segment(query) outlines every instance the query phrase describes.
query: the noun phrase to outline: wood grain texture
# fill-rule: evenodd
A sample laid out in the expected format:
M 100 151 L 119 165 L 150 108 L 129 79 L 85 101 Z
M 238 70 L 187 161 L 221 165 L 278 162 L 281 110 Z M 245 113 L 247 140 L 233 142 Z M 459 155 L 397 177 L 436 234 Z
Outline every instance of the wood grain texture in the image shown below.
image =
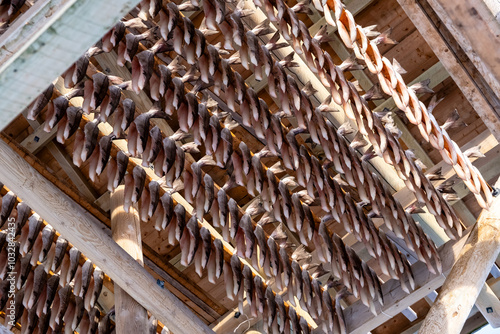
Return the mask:
M 156 282 L 148 272 L 109 237 L 101 231 L 98 220 L 92 216 L 42 176 L 21 157 L 14 152 L 6 143 L 0 141 L 0 181 L 4 183 L 27 202 L 34 210 L 50 222 L 64 237 L 85 254 L 98 266 L 109 275 L 114 282 L 124 289 L 136 300 L 176 333 L 213 333 L 213 331 L 191 312 L 187 307 L 168 291 L 159 287 Z
M 125 185 L 120 185 L 111 195 L 111 227 L 113 240 L 139 263 L 144 266 L 143 259 L 139 214 L 135 207 L 130 207 L 129 213 L 123 209 Z M 115 314 L 116 330 L 117 334 L 134 333 L 147 332 L 148 319 L 147 310 L 143 307 L 118 285 L 115 285 Z
M 435 302 L 431 308 L 420 330 L 421 334 L 440 333 L 459 333 L 463 326 L 469 314 L 500 251 L 500 197 L 496 197 L 493 202 L 490 211 L 483 211 L 472 231 L 468 241 L 450 272 Z M 500 188 L 500 178 L 495 186 Z
M 479 114 L 494 136 L 500 141 L 500 121 L 489 103 L 479 89 L 474 81 L 450 49 L 445 40 L 444 40 L 435 26 L 417 2 L 404 0 L 398 0 L 398 2 L 410 18 L 421 34 L 445 67 L 475 110 Z M 449 3 L 453 6 L 453 1 Z

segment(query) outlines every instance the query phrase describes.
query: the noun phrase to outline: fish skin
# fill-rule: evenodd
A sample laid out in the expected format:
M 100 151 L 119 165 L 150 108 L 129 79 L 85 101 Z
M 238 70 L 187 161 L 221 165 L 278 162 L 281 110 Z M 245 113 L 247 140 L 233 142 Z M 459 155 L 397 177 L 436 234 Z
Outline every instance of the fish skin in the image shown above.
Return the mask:
M 242 268 L 241 262 L 236 254 L 233 254 L 230 263 L 233 274 L 234 283 L 234 289 L 233 291 L 234 295 L 237 295 L 242 287 L 243 283 L 243 277 Z
M 52 303 L 56 295 L 59 284 L 60 279 L 59 275 L 54 275 L 50 277 L 49 277 L 47 281 L 47 289 L 45 302 L 43 310 L 43 313 L 47 313 L 51 308 Z
M 43 225 L 43 220 L 36 213 L 29 218 L 29 230 L 27 240 L 25 244 L 24 245 L 23 250 L 25 253 L 30 251 L 32 248 L 36 240 Z
M 199 247 L 200 241 L 201 240 L 200 235 L 200 231 L 198 221 L 196 214 L 193 214 L 186 226 L 191 238 L 190 243 L 189 252 L 187 258 L 187 265 L 191 264 Z
M 132 199 L 132 203 L 136 203 L 140 198 L 142 194 L 144 188 L 146 176 L 146 171 L 141 166 L 137 165 L 136 165 L 133 170 L 134 191 L 133 192 Z
M 254 282 L 255 292 L 256 297 L 257 311 L 263 315 L 265 303 L 267 302 L 267 298 L 265 296 L 264 286 L 262 278 L 258 275 L 254 275 L 256 276 L 253 278 Z
M 260 255 L 259 258 L 259 263 L 261 267 L 264 267 L 264 264 L 265 260 L 268 256 L 268 248 L 266 239 L 266 235 L 262 226 L 258 225 L 256 225 L 254 230 L 254 234 L 256 238 L 257 243 L 259 246 Z
M 87 123 L 84 128 L 84 145 L 81 153 L 81 157 L 82 161 L 86 161 L 90 157 L 94 150 L 97 144 L 97 140 L 99 133 L 99 128 L 97 127 L 98 123 L 97 121 L 93 121 Z
M 3 227 L 9 216 L 10 216 L 13 209 L 17 201 L 17 196 L 11 191 L 7 192 L 2 198 L 2 203 L 0 217 L 0 227 Z
M 222 275 L 224 260 L 224 248 L 221 240 L 219 239 L 215 239 L 214 242 L 215 249 L 216 269 L 215 274 L 216 272 L 216 278 L 218 279 Z
M 54 86 L 53 84 L 50 84 L 37 98 L 32 105 L 28 112 L 27 117 L 30 120 L 36 120 L 36 119 L 40 113 L 50 101 L 53 94 Z
M 28 219 L 31 214 L 31 208 L 24 202 L 20 202 L 17 206 L 16 208 L 18 213 L 16 221 L 16 230 L 15 235 L 19 235 L 21 231 Z
M 256 304 L 255 297 L 256 299 L 255 293 L 255 289 L 253 277 L 253 273 L 249 266 L 244 266 L 242 273 L 243 275 L 244 285 L 247 298 L 247 300 L 251 306 L 252 309 L 256 310 Z M 257 317 L 257 314 L 253 315 Z
M 156 210 L 157 207 L 159 202 L 160 196 L 160 187 L 159 183 L 153 180 L 148 184 L 150 195 L 150 202 L 148 212 L 148 216 L 151 218 Z
M 107 136 L 103 136 L 99 141 L 99 159 L 98 164 L 96 170 L 96 175 L 100 175 L 105 168 L 109 160 L 110 154 L 111 153 L 112 141 L 115 137 L 114 134 L 112 134 Z
M 38 300 L 42 291 L 44 288 L 47 281 L 47 275 L 44 270 L 44 266 L 37 266 L 34 270 L 33 289 L 30 296 L 28 304 L 28 305 L 25 306 L 30 309 L 33 308 L 37 309 L 35 308 L 37 307 L 33 307 Z
M 21 288 L 24 284 L 25 283 L 32 268 L 31 259 L 31 254 L 29 254 L 21 258 L 20 263 L 21 263 L 17 283 L 17 289 L 21 289 Z
M 163 148 L 165 155 L 165 159 L 163 163 L 163 171 L 164 173 L 168 173 L 175 163 L 176 153 L 177 145 L 176 147 L 175 141 L 170 138 L 171 137 L 167 137 L 163 139 Z
M 164 215 L 163 219 L 162 228 L 163 229 L 167 228 L 171 222 L 174 214 L 174 202 L 172 197 L 170 193 L 166 192 L 162 195 L 161 199 L 161 203 L 164 211 Z
M 186 212 L 185 208 L 181 205 L 177 204 L 174 209 L 174 212 L 176 216 L 176 220 L 177 224 L 175 231 L 175 236 L 177 241 L 181 241 L 180 240 L 183 234 L 185 226 L 186 226 Z
M 117 154 L 117 172 L 114 181 L 114 188 L 117 188 L 119 184 L 123 181 L 125 174 L 126 173 L 129 160 L 129 158 L 124 152 L 120 150 Z
M 289 191 L 284 182 L 280 181 L 279 181 L 278 185 L 278 189 L 281 195 L 283 212 L 284 216 L 288 219 L 291 217 L 292 211 L 292 199 Z
M 69 244 L 67 240 L 61 237 L 59 237 L 56 242 L 56 248 L 54 260 L 52 267 L 52 271 L 54 271 L 54 272 L 58 269 L 61 264 L 65 254 L 66 254 L 67 246 L 68 248 Z
M 202 268 L 206 268 L 212 253 L 212 236 L 210 232 L 207 228 L 203 227 L 200 230 L 200 234 L 203 245 L 203 250 L 201 264 Z
M 245 213 L 242 217 L 240 221 L 240 226 L 244 232 L 245 236 L 245 243 L 246 247 L 245 256 L 247 258 L 252 258 L 256 245 L 256 238 L 254 234 L 254 230 L 252 221 L 250 215 Z
M 228 198 L 224 189 L 220 188 L 217 195 L 218 206 L 220 211 L 220 225 L 223 227 L 227 225 L 225 224 L 229 224 L 228 219 L 229 210 L 228 203 Z
M 68 270 L 68 273 L 66 277 L 66 282 L 69 283 L 73 278 L 76 272 L 79 262 L 81 254 L 81 253 L 76 247 L 72 247 L 69 251 L 70 257 L 70 266 Z
M 275 240 L 271 237 L 270 236 L 267 240 L 267 244 L 270 252 L 270 261 L 272 268 L 273 276 L 277 276 L 281 273 L 279 252 L 278 247 Z
M 82 285 L 80 290 L 79 297 L 80 297 L 84 298 L 88 290 L 93 272 L 94 268 L 92 263 L 90 260 L 86 260 L 82 267 Z
M 232 198 L 230 198 L 228 202 L 228 207 L 231 220 L 230 234 L 231 238 L 235 238 L 239 228 L 240 222 L 240 214 L 238 205 L 236 201 Z
M 276 320 L 276 316 L 280 310 L 278 306 L 278 303 L 276 299 L 278 299 L 279 293 L 275 296 L 274 292 L 270 286 L 266 286 L 265 296 L 267 307 L 267 324 L 270 328 Z
M 139 136 L 140 140 L 139 153 L 143 152 L 146 145 L 147 140 L 149 137 L 148 135 L 150 131 L 150 121 L 152 118 L 165 119 L 169 119 L 169 117 L 161 108 L 161 107 L 156 104 L 147 112 L 141 114 L 135 118 L 133 122 L 135 123 Z

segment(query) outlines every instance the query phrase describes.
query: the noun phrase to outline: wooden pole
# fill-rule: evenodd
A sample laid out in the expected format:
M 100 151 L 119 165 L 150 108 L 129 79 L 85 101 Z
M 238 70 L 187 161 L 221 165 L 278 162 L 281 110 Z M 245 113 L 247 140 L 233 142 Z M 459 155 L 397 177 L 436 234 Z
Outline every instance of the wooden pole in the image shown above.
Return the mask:
M 118 285 L 163 323 L 167 324 L 173 333 L 193 333 L 214 334 L 214 332 L 185 305 L 169 291 L 161 288 L 147 271 L 103 231 L 98 220 L 45 178 L 9 147 L 5 142 L 0 140 L 0 181 L 18 195 L 36 212 L 43 217 L 70 242 L 98 266 Z
M 457 260 L 445 281 L 437 299 L 431 308 L 424 321 L 419 333 L 423 334 L 446 333 L 460 333 L 471 310 L 500 251 L 500 196 L 497 196 L 492 203 L 490 211 L 483 210 L 479 218 Z M 495 186 L 500 188 L 500 177 Z
M 133 206 L 127 213 L 123 208 L 124 198 L 124 185 L 117 188 L 110 196 L 111 208 L 111 228 L 113 240 L 138 262 L 143 265 L 143 259 L 139 213 Z M 116 330 L 117 334 L 130 333 L 145 333 L 147 328 L 148 321 L 147 310 L 143 307 L 124 290 L 115 284 L 115 312 Z

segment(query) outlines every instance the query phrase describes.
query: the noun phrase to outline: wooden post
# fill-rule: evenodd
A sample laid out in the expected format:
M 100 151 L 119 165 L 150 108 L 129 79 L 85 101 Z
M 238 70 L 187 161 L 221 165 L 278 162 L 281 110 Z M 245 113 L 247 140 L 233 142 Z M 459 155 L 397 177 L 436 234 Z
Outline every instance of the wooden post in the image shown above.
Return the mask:
M 131 207 L 128 213 L 123 209 L 124 197 L 124 185 L 117 188 L 111 195 L 111 227 L 113 240 L 120 246 L 138 262 L 143 265 L 143 258 L 139 214 L 135 208 Z M 115 312 L 116 330 L 117 334 L 128 333 L 145 333 L 147 328 L 148 320 L 147 311 L 123 289 L 115 284 Z
M 460 333 L 469 314 L 500 251 L 500 195 L 494 199 L 490 211 L 483 210 L 475 226 L 470 235 L 467 243 L 462 250 L 450 273 L 446 279 L 439 295 L 426 317 L 419 333 L 423 334 L 440 333 Z M 496 187 L 500 187 L 500 179 L 496 182 Z
M 154 315 L 161 322 L 167 324 L 173 333 L 189 333 L 214 334 L 214 332 L 183 303 L 169 291 L 158 286 L 152 276 L 124 250 L 103 231 L 98 220 L 53 184 L 45 178 L 9 147 L 4 141 L 0 140 L 0 180 L 27 203 L 33 210 L 43 217 L 71 243 L 85 254 L 89 259 L 103 270 L 114 282 L 125 290 L 137 301 Z

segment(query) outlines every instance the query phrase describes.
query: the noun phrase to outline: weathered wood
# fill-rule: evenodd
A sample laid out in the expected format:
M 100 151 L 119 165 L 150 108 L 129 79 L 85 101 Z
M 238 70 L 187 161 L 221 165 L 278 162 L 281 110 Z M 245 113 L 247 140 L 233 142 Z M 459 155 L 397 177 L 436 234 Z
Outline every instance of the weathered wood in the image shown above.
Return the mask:
M 471 233 L 468 242 L 461 252 L 441 290 L 436 301 L 431 308 L 419 332 L 423 334 L 432 333 L 459 333 L 462 328 L 473 305 L 500 251 L 500 197 L 496 197 L 493 202 L 490 211 L 483 211 Z M 496 182 L 496 187 L 500 187 L 500 179 Z
M 111 227 L 113 240 L 139 263 L 144 266 L 143 259 L 139 213 L 135 207 L 131 206 L 128 213 L 124 209 L 124 196 L 125 186 L 121 184 L 111 195 Z M 123 289 L 119 285 L 115 285 L 115 314 L 116 330 L 117 334 L 128 333 L 137 333 L 146 332 L 148 321 L 147 310 L 143 307 L 135 300 Z
M 494 109 L 469 73 L 467 72 L 462 63 L 458 60 L 458 56 L 452 52 L 451 48 L 443 38 L 438 29 L 418 2 L 403 0 L 398 0 L 398 2 L 437 56 L 443 64 L 464 95 L 478 114 L 483 120 L 488 128 L 495 137 L 500 141 L 500 121 Z M 449 4 L 454 6 L 454 1 Z M 485 48 L 490 51 L 490 47 Z
M 26 21 L 19 22 L 19 29 L 6 45 L 0 59 L 8 59 L 3 62 L 0 69 L 0 128 L 4 128 L 12 120 L 44 89 L 59 75 L 75 61 L 108 30 L 137 4 L 139 0 L 111 0 L 107 1 L 95 0 L 70 0 L 66 1 L 52 1 L 47 3 L 45 14 L 38 14 L 31 17 Z M 50 19 L 40 20 L 44 15 L 49 15 Z
M 500 98 L 500 63 L 497 52 L 491 52 L 491 45 L 500 46 L 500 25 L 495 19 L 488 7 L 483 0 L 455 0 L 452 2 L 440 0 L 428 0 L 428 2 L 478 70 L 492 89 L 495 94 Z
M 6 143 L 0 141 L 0 181 L 4 183 L 27 202 L 36 212 L 51 222 L 52 226 L 60 232 L 64 237 L 85 254 L 98 266 L 109 275 L 114 282 L 125 289 L 131 296 L 152 313 L 161 321 L 169 325 L 174 333 L 214 333 L 211 329 L 207 326 L 170 292 L 159 287 L 148 272 L 100 229 L 100 222 L 42 176 L 21 157 L 16 154 Z

